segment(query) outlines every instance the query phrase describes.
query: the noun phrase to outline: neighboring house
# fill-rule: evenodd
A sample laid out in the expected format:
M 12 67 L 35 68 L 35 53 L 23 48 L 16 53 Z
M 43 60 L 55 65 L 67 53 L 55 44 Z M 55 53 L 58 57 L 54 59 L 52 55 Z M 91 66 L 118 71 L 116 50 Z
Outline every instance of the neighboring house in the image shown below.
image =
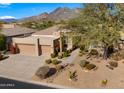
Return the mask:
M 20 54 L 34 56 L 39 56 L 43 54 L 50 54 L 55 52 L 56 50 L 56 48 L 60 48 L 60 44 L 59 40 L 60 36 L 60 32 L 59 25 L 57 25 L 52 27 L 51 27 L 37 32 L 32 34 L 32 35 L 27 37 L 13 38 L 13 43 L 16 44 L 17 47 L 19 48 Z
M 12 38 L 15 37 L 24 37 L 29 36 L 33 33 L 37 31 L 36 30 L 23 27 L 17 26 L 19 25 L 11 24 L 5 24 L 2 26 L 2 30 L 1 33 L 6 36 L 6 41 L 7 49 L 9 49 L 9 47 L 12 42 Z

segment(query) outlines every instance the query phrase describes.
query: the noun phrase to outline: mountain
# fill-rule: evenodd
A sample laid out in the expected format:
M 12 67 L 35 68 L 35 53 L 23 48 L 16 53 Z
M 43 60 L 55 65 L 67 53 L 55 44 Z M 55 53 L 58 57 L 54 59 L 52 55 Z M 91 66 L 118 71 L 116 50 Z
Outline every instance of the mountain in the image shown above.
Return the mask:
M 45 12 L 45 13 L 40 14 L 40 15 L 28 17 L 18 20 L 19 22 L 23 22 L 36 21 L 42 21 L 46 19 L 49 14 Z
M 80 9 L 76 8 L 77 9 L 71 9 L 66 7 L 62 8 L 60 7 L 54 10 L 54 11 L 49 14 L 48 19 L 48 20 L 57 21 L 66 20 L 76 17 L 79 13 Z
M 18 20 L 18 22 L 24 22 L 37 21 L 37 22 L 40 21 L 40 22 L 43 21 L 53 21 L 58 22 L 62 20 L 67 20 L 71 18 L 73 18 L 77 16 L 79 14 L 80 10 L 79 8 L 71 9 L 66 7 L 62 8 L 60 7 L 56 9 L 50 13 L 46 13 L 46 12 L 39 15 L 28 17 Z
M 6 19 L 0 19 L 0 21 L 7 22 L 7 23 L 14 22 L 17 20 L 13 18 L 8 18 Z

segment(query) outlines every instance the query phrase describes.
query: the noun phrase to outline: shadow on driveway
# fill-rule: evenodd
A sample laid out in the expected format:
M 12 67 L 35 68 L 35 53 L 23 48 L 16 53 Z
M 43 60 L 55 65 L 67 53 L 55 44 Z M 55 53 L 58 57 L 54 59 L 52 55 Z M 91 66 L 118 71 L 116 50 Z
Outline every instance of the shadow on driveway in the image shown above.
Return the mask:
M 38 85 L 30 83 L 23 82 L 15 80 L 4 78 L 0 77 L 0 89 L 55 89 L 55 88 L 42 85 Z

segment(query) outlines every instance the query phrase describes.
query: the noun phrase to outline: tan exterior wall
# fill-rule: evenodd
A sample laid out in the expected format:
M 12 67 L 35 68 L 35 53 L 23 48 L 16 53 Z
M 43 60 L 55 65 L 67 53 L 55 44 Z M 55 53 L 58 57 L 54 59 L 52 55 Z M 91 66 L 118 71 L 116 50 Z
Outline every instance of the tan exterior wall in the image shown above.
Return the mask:
M 12 38 L 13 43 L 26 44 L 35 44 L 36 40 L 36 39 L 32 37 L 28 37 L 22 38 L 21 38 L 16 37 Z
M 35 45 L 31 44 L 17 44 L 18 48 L 19 48 L 20 54 L 24 55 L 35 56 L 36 54 L 35 49 Z
M 51 54 L 51 46 L 49 45 L 40 45 L 39 50 L 41 55 L 44 54 Z
M 3 23 L 2 28 L 14 28 L 15 26 L 15 24 L 4 24 Z
M 19 49 L 20 49 L 20 54 L 26 55 L 37 56 L 44 54 L 49 54 L 54 53 L 54 47 L 55 49 L 54 40 L 56 41 L 57 39 L 49 37 L 37 37 L 29 36 L 31 37 L 19 38 L 13 38 L 13 44 L 17 44 Z

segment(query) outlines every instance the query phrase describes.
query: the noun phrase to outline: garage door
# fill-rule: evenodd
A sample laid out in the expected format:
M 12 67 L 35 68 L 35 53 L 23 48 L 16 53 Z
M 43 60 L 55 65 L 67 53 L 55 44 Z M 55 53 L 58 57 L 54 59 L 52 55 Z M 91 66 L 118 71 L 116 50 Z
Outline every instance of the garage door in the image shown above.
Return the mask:
M 51 46 L 49 45 L 41 45 L 40 48 L 40 52 L 41 56 L 43 54 L 51 54 Z
M 35 46 L 32 44 L 17 44 L 18 48 L 19 48 L 20 54 L 25 55 L 34 56 L 35 54 Z

